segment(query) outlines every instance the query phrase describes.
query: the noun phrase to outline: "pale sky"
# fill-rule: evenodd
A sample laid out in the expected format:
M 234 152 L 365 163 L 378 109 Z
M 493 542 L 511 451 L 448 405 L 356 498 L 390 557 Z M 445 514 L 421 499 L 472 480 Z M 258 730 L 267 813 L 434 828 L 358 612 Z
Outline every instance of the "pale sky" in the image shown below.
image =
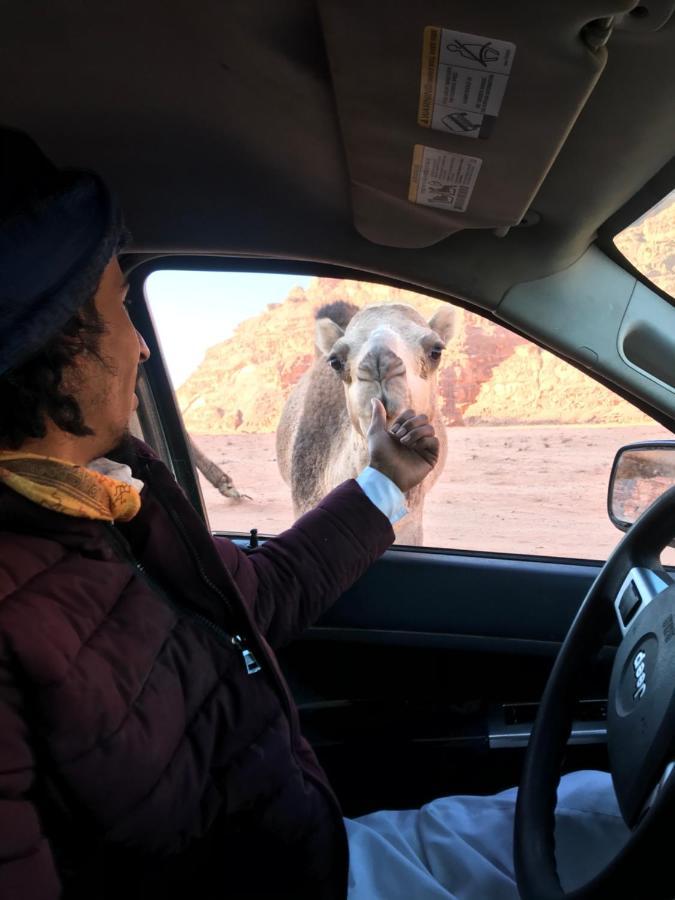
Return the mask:
M 162 270 L 151 273 L 145 284 L 146 295 L 162 350 L 174 387 L 178 388 L 198 366 L 208 348 L 230 337 L 239 322 L 263 311 L 268 304 L 283 301 L 293 287 L 298 285 L 306 288 L 311 280 L 310 276 L 257 273 Z

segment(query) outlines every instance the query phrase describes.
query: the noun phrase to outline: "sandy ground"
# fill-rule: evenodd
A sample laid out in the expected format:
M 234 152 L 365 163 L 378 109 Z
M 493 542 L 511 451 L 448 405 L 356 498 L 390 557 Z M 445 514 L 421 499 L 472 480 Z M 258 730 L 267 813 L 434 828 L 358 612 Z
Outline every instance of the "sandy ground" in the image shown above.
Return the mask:
M 620 446 L 637 440 L 673 437 L 658 426 L 580 426 L 467 427 L 447 429 L 449 453 L 446 467 L 426 499 L 424 544 L 433 547 L 595 559 L 605 559 L 621 535 L 610 523 L 606 510 L 607 485 L 614 454 Z M 274 434 L 243 434 L 219 436 L 193 436 L 201 448 L 233 478 L 237 489 L 251 497 L 238 503 L 222 497 L 213 487 L 202 479 L 202 486 L 213 530 L 245 533 L 255 526 L 261 534 L 273 534 L 289 526 L 293 520 L 290 492 L 277 470 Z M 669 550 L 663 560 L 675 565 L 675 550 Z

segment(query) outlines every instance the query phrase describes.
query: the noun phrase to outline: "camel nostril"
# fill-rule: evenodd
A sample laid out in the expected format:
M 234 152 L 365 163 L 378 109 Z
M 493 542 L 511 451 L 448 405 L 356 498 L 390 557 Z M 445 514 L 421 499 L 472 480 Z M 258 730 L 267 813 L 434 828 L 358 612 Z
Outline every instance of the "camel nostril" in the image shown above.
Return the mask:
M 406 372 L 405 365 L 401 364 L 401 365 L 388 368 L 385 372 L 382 373 L 381 380 L 384 381 L 390 380 L 397 377 L 401 377 L 405 376 Z
M 399 376 L 404 376 L 406 372 L 406 368 L 401 358 L 395 354 L 388 352 L 380 357 L 378 361 L 379 364 L 378 369 L 379 380 L 383 382 Z
M 398 355 L 388 348 L 377 348 L 368 352 L 361 361 L 358 367 L 357 376 L 361 381 L 376 381 L 381 383 L 392 378 L 405 376 L 406 370 L 404 362 Z

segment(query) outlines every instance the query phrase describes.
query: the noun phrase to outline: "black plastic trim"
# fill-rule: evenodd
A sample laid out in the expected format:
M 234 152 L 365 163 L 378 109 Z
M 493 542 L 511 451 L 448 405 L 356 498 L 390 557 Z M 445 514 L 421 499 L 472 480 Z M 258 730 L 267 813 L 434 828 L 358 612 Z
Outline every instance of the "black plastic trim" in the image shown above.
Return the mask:
M 506 637 L 411 630 L 392 630 L 372 628 L 342 627 L 312 626 L 304 632 L 300 639 L 304 641 L 325 641 L 345 643 L 358 643 L 390 646 L 421 647 L 427 649 L 446 649 L 460 652 L 493 654 L 500 653 L 524 656 L 538 656 L 555 658 L 562 644 L 561 640 L 552 641 Z M 612 662 L 616 651 L 616 646 L 608 645 L 599 653 L 599 659 L 604 662 Z
M 388 549 L 385 555 L 392 553 L 413 553 L 419 556 L 429 555 L 467 559 L 503 561 L 508 562 L 540 563 L 558 565 L 566 565 L 591 568 L 598 570 L 604 564 L 604 560 L 600 559 L 509 553 L 497 551 L 483 551 L 457 547 L 452 548 L 395 544 Z M 215 531 L 214 536 L 227 538 L 235 543 L 245 551 L 250 551 L 248 532 L 237 532 Z M 258 534 L 259 545 L 270 539 L 275 538 L 274 534 Z

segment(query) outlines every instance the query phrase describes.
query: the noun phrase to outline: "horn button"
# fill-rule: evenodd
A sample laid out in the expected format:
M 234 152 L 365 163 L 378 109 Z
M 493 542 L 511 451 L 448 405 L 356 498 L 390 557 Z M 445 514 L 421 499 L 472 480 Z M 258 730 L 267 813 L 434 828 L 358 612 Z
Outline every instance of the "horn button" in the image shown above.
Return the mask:
M 638 822 L 653 791 L 669 762 L 675 757 L 675 584 L 643 602 L 636 584 L 640 585 L 639 570 L 632 570 L 637 576 L 626 579 L 616 604 L 624 638 L 617 651 L 610 682 L 607 727 L 609 753 L 615 788 L 622 813 L 631 828 Z M 624 615 L 629 615 L 630 624 L 626 627 Z

